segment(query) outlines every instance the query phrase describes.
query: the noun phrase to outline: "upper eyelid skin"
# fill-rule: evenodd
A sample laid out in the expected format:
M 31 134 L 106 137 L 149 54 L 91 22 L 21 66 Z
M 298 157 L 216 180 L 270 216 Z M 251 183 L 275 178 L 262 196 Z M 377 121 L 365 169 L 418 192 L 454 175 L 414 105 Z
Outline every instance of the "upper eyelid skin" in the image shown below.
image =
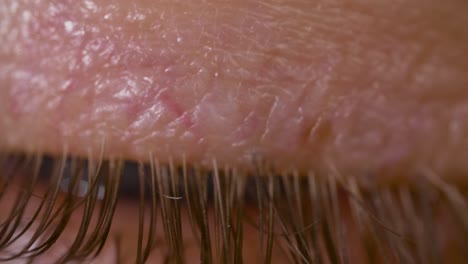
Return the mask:
M 106 157 L 115 153 L 137 160 L 147 160 L 150 152 L 160 158 L 169 157 L 210 166 L 215 156 L 218 162 L 247 167 L 254 156 L 260 156 L 281 168 L 329 170 L 331 165 L 350 174 L 392 169 L 398 171 L 429 167 L 442 174 L 460 174 L 466 171 L 468 120 L 467 103 L 468 36 L 465 12 L 468 8 L 463 1 L 361 1 L 284 1 L 224 1 L 162 2 L 142 1 L 122 3 L 58 1 L 6 1 L 0 6 L 1 22 L 0 79 L 3 84 L 0 90 L 0 124 L 3 134 L 0 138 L 0 148 L 15 150 L 30 149 L 59 154 L 65 144 L 71 154 L 86 155 L 91 150 L 98 154 L 103 145 Z

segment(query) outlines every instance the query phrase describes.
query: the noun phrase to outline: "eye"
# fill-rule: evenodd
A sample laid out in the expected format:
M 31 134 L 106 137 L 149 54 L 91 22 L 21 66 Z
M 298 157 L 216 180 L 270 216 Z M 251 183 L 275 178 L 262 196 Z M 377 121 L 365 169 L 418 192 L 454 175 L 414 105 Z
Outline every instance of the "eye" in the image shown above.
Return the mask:
M 466 5 L 460 1 L 395 3 L 282 1 L 192 1 L 188 2 L 118 1 L 114 3 L 91 1 L 6 1 L 0 7 L 0 196 L 0 236 L 0 256 L 3 261 L 57 262 L 90 261 L 109 263 L 186 263 L 293 262 L 316 263 L 358 263 L 401 262 L 405 263 L 460 262 L 466 259 L 467 215 L 465 176 L 467 172 L 467 75 L 468 39 Z

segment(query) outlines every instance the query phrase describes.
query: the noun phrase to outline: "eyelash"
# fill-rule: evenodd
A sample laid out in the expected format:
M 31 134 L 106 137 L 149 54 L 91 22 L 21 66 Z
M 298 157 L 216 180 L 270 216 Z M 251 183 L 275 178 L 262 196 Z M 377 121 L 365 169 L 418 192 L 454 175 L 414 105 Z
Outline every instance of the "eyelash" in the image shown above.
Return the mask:
M 446 247 L 441 241 L 442 228 L 433 224 L 442 215 L 447 215 L 454 225 L 449 242 L 452 263 L 468 259 L 465 242 L 468 235 L 468 208 L 463 190 L 427 172 L 414 183 L 407 183 L 396 186 L 379 186 L 374 177 L 341 177 L 337 174 L 323 174 L 275 173 L 259 162 L 255 163 L 256 172 L 248 175 L 229 167 L 206 171 L 191 165 L 159 164 L 155 158 L 150 164 L 132 163 L 121 160 L 97 161 L 74 157 L 51 157 L 38 154 L 30 155 L 0 153 L 0 205 L 10 204 L 7 193 L 16 189 L 15 205 L 0 222 L 0 261 L 22 258 L 34 259 L 48 250 L 58 241 L 74 212 L 81 206 L 95 213 L 83 215 L 80 227 L 88 233 L 80 233 L 69 249 L 57 262 L 62 263 L 73 260 L 86 260 L 98 255 L 108 237 L 116 207 L 124 197 L 130 198 L 139 209 L 138 244 L 135 262 L 143 263 L 157 246 L 156 223 L 162 223 L 163 242 L 168 248 L 165 258 L 168 262 L 185 263 L 184 238 L 186 231 L 182 229 L 182 214 L 186 211 L 190 220 L 193 236 L 197 239 L 200 262 L 205 263 L 241 263 L 243 259 L 243 241 L 246 224 L 256 228 L 263 263 L 273 262 L 273 250 L 281 251 L 293 263 L 349 263 L 357 254 L 370 263 L 381 261 L 412 263 L 425 263 L 446 257 Z M 31 232 L 36 234 L 21 249 L 11 253 L 11 245 Z M 126 192 L 120 187 L 122 183 L 128 184 L 136 179 L 137 188 Z M 42 202 L 31 214 L 27 213 L 35 197 Z M 356 247 L 345 242 L 357 235 Z M 43 192 L 37 193 L 40 185 L 47 186 Z

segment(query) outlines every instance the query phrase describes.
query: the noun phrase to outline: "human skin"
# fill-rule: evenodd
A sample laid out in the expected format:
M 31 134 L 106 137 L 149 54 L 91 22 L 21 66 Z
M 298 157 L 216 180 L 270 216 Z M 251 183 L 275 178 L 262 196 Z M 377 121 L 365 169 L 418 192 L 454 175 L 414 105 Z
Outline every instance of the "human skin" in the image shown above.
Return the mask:
M 211 167 L 214 158 L 220 164 L 248 168 L 254 157 L 267 161 L 278 169 L 311 170 L 329 170 L 330 166 L 351 174 L 388 171 L 412 172 L 424 166 L 444 175 L 458 175 L 467 171 L 464 157 L 468 156 L 468 74 L 468 21 L 466 1 L 305 1 L 244 1 L 3 1 L 0 7 L 0 35 L 2 42 L 0 49 L 0 128 L 2 132 L 0 143 L 2 149 L 62 154 L 64 150 L 75 155 L 104 152 L 104 157 L 117 156 L 146 162 L 151 154 L 164 162 L 172 159 Z
M 411 177 L 420 169 L 428 169 L 446 178 L 461 178 L 468 173 L 468 37 L 468 2 L 463 0 L 331 1 L 320 0 L 156 1 L 58 1 L 3 0 L 0 4 L 0 151 L 39 152 L 55 155 L 66 154 L 97 157 L 103 152 L 103 160 L 115 157 L 144 162 L 153 156 L 162 162 L 188 163 L 211 168 L 214 162 L 220 167 L 226 165 L 252 171 L 253 159 L 261 158 L 280 171 L 337 171 L 357 177 L 371 174 L 377 177 Z

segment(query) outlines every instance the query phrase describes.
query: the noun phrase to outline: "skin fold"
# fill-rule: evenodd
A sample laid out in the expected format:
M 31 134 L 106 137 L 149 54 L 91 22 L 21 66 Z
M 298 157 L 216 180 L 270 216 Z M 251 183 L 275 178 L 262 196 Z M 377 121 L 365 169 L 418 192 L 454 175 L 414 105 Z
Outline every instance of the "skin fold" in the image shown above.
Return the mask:
M 379 0 L 333 1 L 319 0 L 193 0 L 187 1 L 111 0 L 2 0 L 0 7 L 0 150 L 14 152 L 39 152 L 53 155 L 70 154 L 83 157 L 120 158 L 144 162 L 155 156 L 159 161 L 179 164 L 183 161 L 210 169 L 214 165 L 235 167 L 245 171 L 253 171 L 253 160 L 263 160 L 279 171 L 339 171 L 346 175 L 377 175 L 383 179 L 408 179 L 425 168 L 445 178 L 463 181 L 468 169 L 468 39 L 468 2 L 463 0 Z

